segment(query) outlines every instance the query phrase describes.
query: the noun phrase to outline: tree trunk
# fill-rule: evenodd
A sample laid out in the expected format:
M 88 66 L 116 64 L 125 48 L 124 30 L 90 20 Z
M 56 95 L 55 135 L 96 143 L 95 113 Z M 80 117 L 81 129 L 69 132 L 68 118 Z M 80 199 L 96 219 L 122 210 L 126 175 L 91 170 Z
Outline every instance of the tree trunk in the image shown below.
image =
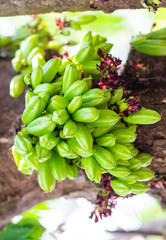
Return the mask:
M 24 107 L 24 95 L 17 99 L 11 98 L 8 93 L 9 84 L 10 80 L 14 74 L 10 62 L 5 60 L 0 60 L 0 87 L 0 105 L 1 113 L 0 117 L 1 121 L 0 136 L 0 202 L 0 226 L 1 228 L 10 221 L 11 218 L 38 203 L 45 200 L 55 198 L 62 196 L 75 197 L 81 197 L 81 196 L 93 201 L 95 200 L 95 189 L 92 183 L 87 180 L 83 172 L 79 170 L 79 176 L 75 181 L 67 180 L 57 184 L 55 190 L 51 193 L 45 194 L 39 187 L 37 183 L 36 174 L 32 176 L 26 176 L 18 172 L 11 155 L 11 147 L 13 143 L 13 138 L 15 134 L 15 130 L 20 124 L 20 117 Z M 135 52 L 131 52 L 124 73 L 124 77 L 131 82 L 133 92 L 140 92 L 142 96 L 142 101 L 144 106 L 158 111 L 162 115 L 162 119 L 160 122 L 153 125 L 145 126 L 141 126 L 138 131 L 138 138 L 136 144 L 140 151 L 143 151 L 152 154 L 154 158 L 151 168 L 156 172 L 163 175 L 166 174 L 166 124 L 166 94 L 166 80 L 165 75 L 166 61 L 166 57 L 155 57 L 147 56 Z M 153 190 L 152 194 L 159 197 L 163 205 L 166 206 L 166 193 L 161 189 Z M 133 60 L 143 64 L 144 68 L 137 68 L 133 66 Z
M 90 0 L 11 0 L 0 0 L 0 16 L 4 16 L 25 15 L 29 15 L 45 13 L 51 12 L 55 12 L 72 11 L 72 12 L 79 11 L 87 11 L 91 10 L 90 7 Z M 141 3 L 141 0 L 117 0 L 119 1 L 109 0 L 104 3 L 102 3 L 96 0 L 95 5 L 96 7 L 97 5 L 97 10 L 102 10 L 106 12 L 113 12 L 114 10 L 121 9 L 138 9 L 143 7 Z M 166 1 L 164 0 L 163 1 L 163 3 L 159 6 L 163 7 L 166 7 Z

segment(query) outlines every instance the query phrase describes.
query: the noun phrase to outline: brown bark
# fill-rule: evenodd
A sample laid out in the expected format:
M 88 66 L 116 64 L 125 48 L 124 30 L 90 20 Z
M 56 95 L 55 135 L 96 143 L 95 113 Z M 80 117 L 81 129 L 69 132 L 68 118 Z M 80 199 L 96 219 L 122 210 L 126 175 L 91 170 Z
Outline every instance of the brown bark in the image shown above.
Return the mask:
M 42 191 L 37 184 L 36 175 L 30 176 L 26 176 L 18 172 L 12 158 L 10 149 L 12 145 L 15 132 L 15 128 L 19 126 L 20 122 L 20 115 L 24 108 L 24 95 L 17 99 L 9 98 L 8 90 L 8 86 L 11 78 L 14 74 L 10 62 L 4 60 L 0 62 L 0 107 L 1 111 L 0 118 L 1 122 L 0 135 L 0 203 L 0 227 L 1 227 L 8 223 L 12 217 L 22 212 L 40 202 L 48 199 L 55 198 L 66 195 L 69 197 L 75 197 L 82 196 L 90 200 L 94 201 L 95 197 L 95 188 L 86 178 L 82 172 L 79 172 L 79 177 L 74 181 L 67 180 L 61 183 L 58 183 L 55 189 L 52 193 L 47 194 Z M 162 120 L 158 123 L 148 126 L 143 126 L 139 128 L 138 133 L 137 147 L 142 151 L 152 154 L 154 157 L 151 167 L 154 171 L 164 175 L 166 174 L 166 124 L 166 80 L 165 75 L 166 61 L 166 57 L 151 57 L 140 54 L 136 52 L 132 52 L 129 57 L 129 61 L 125 69 L 124 77 L 130 81 L 134 92 L 140 92 L 142 96 L 143 105 L 148 108 L 154 109 L 162 114 Z M 164 207 L 166 206 L 166 192 L 159 188 L 158 190 L 154 190 L 152 194 L 160 198 Z M 131 60 L 137 61 L 143 64 L 145 70 L 134 67 Z
M 89 6 L 89 4 L 90 0 L 11 0 L 0 0 L 0 16 L 9 16 L 20 15 L 24 15 L 29 14 L 27 15 L 38 14 L 43 13 L 54 12 L 73 11 L 71 12 L 80 11 L 87 11 L 91 10 Z M 97 1 L 96 1 L 95 5 L 97 6 L 97 10 L 102 10 L 106 12 L 113 12 L 114 10 L 121 9 L 135 9 L 142 8 L 141 0 L 120 0 L 116 1 L 112 0 L 107 1 L 109 2 L 101 3 Z M 165 0 L 163 0 L 163 3 L 159 6 L 163 7 L 166 7 L 166 3 Z

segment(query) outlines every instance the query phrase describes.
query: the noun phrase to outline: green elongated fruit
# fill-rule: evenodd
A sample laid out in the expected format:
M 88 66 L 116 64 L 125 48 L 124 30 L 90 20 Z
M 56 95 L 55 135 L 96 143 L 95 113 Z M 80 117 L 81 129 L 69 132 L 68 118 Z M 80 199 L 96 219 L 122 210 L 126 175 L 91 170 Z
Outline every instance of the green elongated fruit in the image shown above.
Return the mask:
M 23 93 L 25 84 L 24 85 L 23 76 L 20 74 L 15 76 L 11 79 L 9 93 L 11 97 L 17 98 L 18 97 Z
M 137 148 L 136 149 L 132 143 L 126 143 L 128 144 L 124 144 L 131 152 L 132 156 L 135 157 L 136 157 L 136 156 L 139 152 Z
M 77 166 L 72 163 L 72 161 L 68 160 L 66 160 L 67 164 L 67 178 L 71 179 L 75 179 L 77 176 Z
M 116 138 L 116 142 L 122 144 L 131 143 L 129 142 L 134 142 L 136 140 L 137 134 L 133 133 L 129 128 L 125 129 L 119 129 L 111 131 L 111 132 Z
M 140 194 L 145 192 L 150 189 L 149 188 L 149 187 L 144 184 L 145 183 L 139 182 L 135 182 L 137 183 L 131 184 L 131 190 L 133 194 Z
M 22 115 L 22 122 L 27 125 L 32 122 L 32 121 L 40 116 L 41 116 L 41 115 L 45 108 L 45 105 L 42 99 L 38 96 L 33 96 L 30 100 L 25 109 Z
M 38 159 L 39 163 L 44 162 L 51 158 L 51 151 L 50 151 L 45 148 L 41 147 L 39 142 L 38 142 L 35 147 L 36 154 Z
M 142 43 L 139 44 L 135 46 L 135 49 L 139 52 L 149 55 L 156 56 L 165 56 L 166 54 L 166 40 L 156 39 L 149 39 L 147 40 L 146 40 Z
M 83 15 L 77 16 L 72 19 L 73 20 L 77 23 L 81 25 L 87 24 L 93 22 L 95 19 L 96 21 L 96 16 L 92 15 L 88 15 L 90 14 L 86 15 Z
M 163 28 L 155 31 L 149 32 L 151 33 L 146 34 L 147 38 L 154 39 L 166 39 L 166 28 Z
M 111 169 L 108 170 L 108 172 L 112 175 L 116 177 L 125 177 L 129 175 L 130 174 L 130 170 L 126 167 L 122 166 L 116 166 L 115 168 Z
M 95 106 L 104 102 L 105 100 L 104 92 L 100 89 L 94 88 L 95 89 L 91 89 L 82 94 L 82 107 L 91 107 Z
M 99 183 L 101 179 L 101 174 L 105 172 L 105 171 L 98 163 L 93 156 L 89 157 L 82 157 L 81 160 L 81 165 L 85 170 L 87 176 L 91 181 L 95 181 L 95 182 Z
M 39 66 L 37 67 L 32 71 L 31 80 L 32 85 L 33 89 L 41 83 L 43 75 L 43 71 L 41 67 Z
M 66 139 L 65 134 L 64 136 L 63 130 L 60 130 L 59 133 L 60 138 L 62 139 Z
M 75 56 L 74 60 L 77 64 L 81 64 L 85 62 L 92 56 L 94 52 L 94 48 L 92 43 L 90 42 L 85 42 L 83 43 L 82 43 L 78 51 Z
M 137 182 L 139 178 L 139 177 L 131 173 L 131 174 L 125 177 L 123 177 L 117 178 L 120 180 L 127 183 L 128 184 L 132 184 Z
M 62 61 L 62 64 L 60 65 L 58 73 L 61 75 L 63 75 L 67 66 L 70 64 L 71 64 L 73 63 L 69 60 Z
M 150 155 L 146 153 L 141 153 L 137 155 L 136 158 L 137 159 L 141 161 L 142 163 L 142 167 L 146 167 L 149 166 L 152 161 L 152 158 L 154 158 Z
M 120 88 L 114 91 L 109 103 L 112 104 L 114 104 L 116 101 L 116 103 L 122 99 L 123 95 L 123 88 Z
M 93 154 L 96 160 L 99 164 L 102 167 L 106 169 L 111 169 L 115 167 L 116 163 L 116 162 L 113 155 L 112 154 L 112 153 L 104 148 L 97 145 L 95 145 L 93 146 L 94 150 L 94 154 Z
M 81 96 L 77 96 L 75 97 L 74 97 L 72 101 L 70 103 L 67 108 L 69 113 L 72 114 L 81 107 L 82 103 L 82 97 Z
M 114 179 L 116 180 L 113 180 L 110 182 L 111 186 L 116 193 L 121 196 L 125 196 L 131 193 L 131 191 L 130 187 L 127 183 L 120 180 Z
M 33 171 L 33 170 L 34 169 L 30 168 L 29 167 L 22 158 L 21 156 L 16 150 L 15 146 L 12 146 L 12 154 L 17 167 L 18 167 L 18 170 L 24 174 L 31 175 Z
M 139 168 L 138 170 L 134 171 L 134 174 L 138 176 L 139 177 L 139 181 L 148 181 L 152 178 L 154 177 L 154 172 L 150 170 L 151 169 L 144 167 Z
M 93 155 L 93 150 L 92 148 L 89 152 L 84 150 L 80 145 L 75 138 L 70 138 L 72 139 L 68 139 L 67 142 L 68 144 L 72 150 L 73 151 L 78 155 L 82 157 L 88 157 Z
M 145 41 L 146 39 L 147 41 L 147 35 L 143 34 L 138 34 L 140 35 L 133 36 L 130 42 L 131 45 L 136 45 L 141 43 Z
M 24 155 L 29 153 L 33 151 L 32 143 L 31 142 L 29 138 L 28 137 L 17 134 L 14 138 L 14 143 L 16 150 L 19 154 Z
M 25 107 L 29 104 L 30 100 L 33 96 L 35 96 L 33 92 L 29 90 L 28 90 L 25 95 Z
M 104 92 L 105 102 L 109 102 L 109 101 L 111 98 L 111 93 L 109 89 L 102 89 L 103 94 Z
M 122 129 L 123 127 L 123 129 L 127 128 L 124 123 L 123 123 L 119 121 L 120 122 L 118 122 L 114 125 L 112 129 L 113 129 L 113 131 L 117 129 Z
M 132 158 L 132 155 L 130 150 L 125 146 L 121 144 L 116 143 L 113 147 L 110 147 L 108 148 L 110 152 L 111 151 L 115 158 L 116 159 L 127 160 Z
M 68 89 L 65 94 L 64 97 L 70 101 L 75 97 L 77 96 L 81 96 L 80 95 L 88 90 L 88 86 L 87 82 L 80 80 L 78 80 L 72 84 Z
M 116 137 L 112 134 L 108 133 L 110 134 L 104 134 L 106 135 L 96 138 L 95 140 L 98 145 L 105 147 L 110 147 L 114 146 L 116 141 Z
M 116 160 L 117 164 L 118 165 L 125 166 L 129 167 L 130 165 L 130 161 L 128 160 L 124 160 L 118 159 Z
M 23 53 L 22 58 L 26 60 L 27 60 L 27 58 L 29 54 L 32 50 L 34 48 L 38 45 L 39 39 L 37 34 L 31 34 L 30 36 L 25 39 L 25 40 L 21 42 L 20 49 Z
M 63 128 L 63 133 L 66 139 L 67 138 L 71 138 L 75 137 L 77 130 L 77 125 L 74 121 L 73 122 L 70 118 L 65 124 Z
M 105 134 L 109 133 L 112 128 L 112 126 L 110 127 L 99 127 L 95 128 L 95 129 L 92 133 L 93 137 L 96 137 L 94 138 L 102 136 Z M 92 125 L 91 127 L 93 127 Z
M 53 177 L 57 180 L 61 182 L 62 181 L 67 177 L 67 163 L 65 159 L 66 158 L 64 158 L 60 156 L 59 155 L 59 154 L 54 151 L 51 158 L 49 160 L 51 170 Z
M 60 109 L 53 112 L 53 114 L 52 121 L 59 124 L 60 125 L 62 125 L 66 123 L 70 117 L 67 111 L 65 110 L 67 109 Z
M 48 113 L 52 113 L 56 110 L 63 109 L 67 107 L 69 103 L 69 101 L 62 96 L 58 95 L 53 96 L 51 99 L 50 99 L 48 103 L 47 110 Z
M 18 57 L 14 57 L 16 58 L 13 58 L 11 62 L 12 66 L 15 71 L 19 72 L 22 66 L 22 63 L 20 58 Z
M 132 114 L 127 117 L 125 117 L 123 118 L 125 122 L 133 124 L 140 124 L 144 125 L 149 124 L 153 124 L 161 120 L 161 117 L 156 111 L 144 108 L 140 109 L 142 110 L 137 111 L 137 112 Z
M 72 151 L 70 147 L 65 141 L 62 141 L 58 143 L 57 148 L 58 152 L 61 157 L 65 157 L 69 159 L 77 158 L 78 156 L 77 154 Z
M 91 133 L 95 130 L 95 127 L 94 127 L 90 125 L 86 124 L 86 125 Z
M 50 114 L 46 114 L 48 115 L 45 115 L 34 120 L 27 126 L 28 133 L 33 134 L 31 135 L 39 136 L 39 137 L 46 134 L 53 132 L 54 128 L 55 130 L 56 124 L 56 123 L 52 121 L 52 115 Z
M 92 32 L 90 31 L 86 33 L 83 38 L 81 42 L 81 43 L 88 42 L 92 43 L 93 41 L 93 39 Z
M 41 166 L 39 171 L 38 172 L 38 183 L 41 188 L 46 192 L 51 192 L 55 187 L 55 178 L 53 176 L 51 172 L 51 168 L 49 162 L 50 161 L 46 161 L 46 162 L 41 163 Z
M 91 59 L 95 60 L 100 58 L 98 54 L 98 49 L 101 49 L 103 51 L 104 55 L 108 54 L 112 48 L 113 46 L 113 44 L 111 43 L 107 43 L 103 42 L 105 43 L 101 43 L 95 46 L 94 49 L 94 54 L 92 55 L 90 55 L 90 59 Z
M 74 64 L 70 64 L 69 66 L 68 64 L 64 73 L 63 80 L 63 84 L 62 91 L 65 95 L 66 92 L 73 83 L 78 80 L 78 72 L 76 66 Z
M 43 75 L 42 82 L 45 83 L 50 83 L 54 78 L 58 71 L 61 64 L 61 60 L 58 58 L 54 58 L 56 59 L 51 59 L 48 61 L 46 63 L 43 68 Z
M 119 121 L 120 117 L 118 114 L 111 110 L 107 109 L 101 109 L 100 112 L 99 117 L 91 123 L 92 126 L 97 127 L 111 127 L 113 126 Z
M 47 83 L 41 84 L 35 87 L 34 92 L 33 90 L 34 94 L 36 94 L 37 95 L 41 93 L 47 93 L 51 95 L 51 96 L 56 94 L 60 92 L 62 86 L 62 82 L 55 82 L 53 83 Z
M 53 133 L 46 134 L 42 136 L 39 138 L 39 142 L 41 146 L 41 147 L 45 148 L 49 150 L 51 150 L 59 143 L 60 139 L 61 138 L 57 137 L 56 138 L 57 132 L 51 132 Z
M 35 55 L 32 59 L 32 68 L 34 69 L 39 66 L 44 66 L 46 62 L 43 56 L 44 55 L 42 55 L 38 53 L 38 54 Z
M 100 61 L 93 60 L 89 60 L 85 62 L 83 62 L 82 67 L 83 71 L 90 74 L 95 74 L 95 75 L 99 74 L 99 71 L 97 69 L 97 65 L 100 65 Z
M 73 120 L 79 122 L 84 122 L 91 123 L 98 119 L 99 115 L 99 110 L 95 109 L 97 108 L 92 107 L 88 107 L 86 108 L 82 108 L 76 111 L 72 114 Z
M 32 63 L 32 61 L 33 57 L 37 54 L 41 54 L 44 58 L 44 49 L 40 47 L 36 47 L 34 48 L 33 48 L 31 52 L 29 54 L 27 58 L 27 62 L 30 66 Z
M 136 158 L 134 158 L 130 160 L 130 170 L 134 171 L 138 169 L 142 166 L 142 162 L 138 159 Z
M 105 41 L 108 40 L 104 37 L 103 37 L 98 34 L 97 34 L 93 36 L 93 45 L 95 46 L 101 43 L 107 42 Z
M 35 170 L 39 170 L 40 168 L 40 167 L 39 163 L 38 158 L 35 151 L 32 152 L 28 154 L 23 156 L 23 159 L 29 167 Z
M 93 138 L 91 134 L 89 129 L 85 125 L 81 123 L 77 123 L 77 129 L 75 137 L 80 146 L 86 151 L 90 151 L 92 149 L 93 143 Z

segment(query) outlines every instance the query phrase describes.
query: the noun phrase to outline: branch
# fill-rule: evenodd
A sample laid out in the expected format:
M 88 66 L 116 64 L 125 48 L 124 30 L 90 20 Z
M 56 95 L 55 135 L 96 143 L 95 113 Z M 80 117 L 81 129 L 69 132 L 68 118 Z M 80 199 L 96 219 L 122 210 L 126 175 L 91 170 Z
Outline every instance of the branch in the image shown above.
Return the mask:
M 58 12 L 69 11 L 73 12 L 78 11 L 87 11 L 91 10 L 89 6 L 90 0 L 11 0 L 0 0 L 0 16 L 4 16 L 25 15 L 29 15 L 45 13 L 52 12 Z M 141 0 L 120 0 L 116 1 L 112 0 L 107 0 L 109 1 L 104 3 L 96 2 L 95 5 L 97 6 L 97 10 L 102 10 L 106 12 L 113 12 L 114 10 L 121 9 L 137 9 L 142 8 Z M 166 7 L 166 3 L 164 0 L 163 3 L 159 6 L 163 7 Z

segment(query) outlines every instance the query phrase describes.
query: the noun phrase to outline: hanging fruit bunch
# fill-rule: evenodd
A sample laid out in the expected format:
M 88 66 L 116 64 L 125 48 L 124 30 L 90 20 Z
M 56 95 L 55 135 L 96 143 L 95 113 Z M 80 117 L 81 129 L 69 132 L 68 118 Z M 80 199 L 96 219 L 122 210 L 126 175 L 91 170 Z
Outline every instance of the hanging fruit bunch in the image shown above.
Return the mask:
M 131 44 L 132 48 L 139 52 L 149 55 L 156 56 L 166 56 L 166 28 L 162 28 L 162 29 L 150 32 L 151 33 L 145 34 L 140 34 L 136 36 L 132 37 L 130 44 Z

